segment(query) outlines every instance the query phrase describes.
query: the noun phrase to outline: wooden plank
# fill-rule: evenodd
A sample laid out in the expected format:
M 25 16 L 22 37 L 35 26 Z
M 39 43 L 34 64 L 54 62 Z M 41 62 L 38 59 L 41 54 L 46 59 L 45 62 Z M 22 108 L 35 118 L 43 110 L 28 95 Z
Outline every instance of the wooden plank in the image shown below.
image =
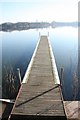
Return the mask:
M 64 105 L 66 114 L 68 120 L 80 120 L 80 101 L 64 101 Z
M 13 109 L 11 113 L 11 119 L 16 119 L 14 120 L 21 118 L 19 119 L 26 118 L 31 118 L 32 115 L 32 118 L 41 118 L 46 116 L 52 118 L 52 117 L 56 118 L 55 117 L 63 119 L 67 119 L 66 118 L 64 111 L 63 105 L 61 97 L 59 85 L 55 84 L 54 76 L 52 68 L 52 62 L 51 58 L 50 49 L 48 41 L 47 36 L 42 36 L 40 40 L 39 46 L 38 46 L 36 54 L 34 58 L 34 60 L 32 66 L 30 70 L 30 74 L 29 74 L 27 83 L 22 83 L 20 90 L 15 103 Z M 23 117 L 24 116 L 26 117 Z

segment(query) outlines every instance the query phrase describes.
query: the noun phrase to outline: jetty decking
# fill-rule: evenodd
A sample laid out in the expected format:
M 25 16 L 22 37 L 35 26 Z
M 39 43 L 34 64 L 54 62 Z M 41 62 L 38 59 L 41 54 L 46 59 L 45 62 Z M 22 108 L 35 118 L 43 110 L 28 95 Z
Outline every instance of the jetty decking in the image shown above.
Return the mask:
M 56 83 L 57 80 L 55 80 L 57 76 L 56 77 L 55 66 L 55 62 L 52 62 L 52 58 L 51 53 L 49 42 L 47 36 L 41 36 L 40 41 L 37 47 L 35 54 L 31 63 L 30 69 L 29 69 L 26 77 L 26 74 L 20 89 L 15 103 L 13 109 L 11 113 L 10 119 L 13 120 L 17 120 L 21 119 L 28 120 L 35 120 L 41 119 L 45 120 L 49 119 L 62 120 L 64 119 L 65 120 L 66 118 L 64 111 L 63 105 L 63 101 L 61 97 L 61 95 L 60 86 L 57 84 Z
M 64 101 L 64 105 L 65 111 L 67 118 L 67 120 L 80 120 L 80 101 Z

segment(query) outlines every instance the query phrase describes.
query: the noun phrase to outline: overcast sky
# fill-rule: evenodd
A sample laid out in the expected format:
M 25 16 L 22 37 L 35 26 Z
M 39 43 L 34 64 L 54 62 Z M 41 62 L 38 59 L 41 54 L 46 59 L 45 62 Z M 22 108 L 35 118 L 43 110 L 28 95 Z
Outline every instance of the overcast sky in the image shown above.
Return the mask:
M 71 21 L 78 21 L 78 0 L 0 0 L 0 23 L 7 22 L 23 22 L 27 21 L 25 22 L 38 21 L 45 21 L 49 22 L 56 21 L 65 21 L 63 22 L 68 21 L 68 22 Z

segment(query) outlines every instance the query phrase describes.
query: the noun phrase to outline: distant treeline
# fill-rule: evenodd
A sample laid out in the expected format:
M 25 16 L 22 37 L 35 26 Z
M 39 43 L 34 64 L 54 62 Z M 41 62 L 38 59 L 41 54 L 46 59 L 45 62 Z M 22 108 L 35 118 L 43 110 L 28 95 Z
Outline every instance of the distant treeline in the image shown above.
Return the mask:
M 8 22 L 1 24 L 0 25 L 0 31 L 7 31 L 20 30 L 34 29 L 41 28 L 47 28 L 51 26 L 53 28 L 58 27 L 69 26 L 76 27 L 80 26 L 80 23 L 76 22 L 56 22 L 54 21 L 50 23 L 48 22 L 30 22 L 32 23 L 28 22 L 22 22 L 12 23 Z
M 7 31 L 20 30 L 34 29 L 39 28 L 46 28 L 50 26 L 50 23 L 46 22 L 36 22 L 38 23 L 34 22 L 30 22 L 32 23 L 26 22 L 20 22 L 16 23 L 4 23 L 0 25 L 0 31 Z

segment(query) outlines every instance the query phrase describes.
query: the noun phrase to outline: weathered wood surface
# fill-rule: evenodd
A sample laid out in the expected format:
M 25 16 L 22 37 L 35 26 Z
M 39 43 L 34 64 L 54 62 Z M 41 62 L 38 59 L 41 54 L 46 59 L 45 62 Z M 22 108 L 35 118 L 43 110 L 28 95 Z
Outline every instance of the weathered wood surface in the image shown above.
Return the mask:
M 68 120 L 80 120 L 80 101 L 64 101 L 64 105 L 66 114 Z
M 48 39 L 46 36 L 42 36 L 40 40 L 39 46 L 38 46 L 35 58 L 34 59 L 33 63 L 27 83 L 22 83 L 20 90 L 15 103 L 13 109 L 11 113 L 11 119 L 23 119 L 23 118 L 27 120 L 28 119 L 35 119 L 39 118 L 41 119 L 43 118 L 48 119 L 48 117 L 52 119 L 66 119 L 64 111 L 63 104 L 61 97 L 59 85 L 55 84 L 54 75 L 53 76 L 52 66 L 50 50 L 49 46 Z

